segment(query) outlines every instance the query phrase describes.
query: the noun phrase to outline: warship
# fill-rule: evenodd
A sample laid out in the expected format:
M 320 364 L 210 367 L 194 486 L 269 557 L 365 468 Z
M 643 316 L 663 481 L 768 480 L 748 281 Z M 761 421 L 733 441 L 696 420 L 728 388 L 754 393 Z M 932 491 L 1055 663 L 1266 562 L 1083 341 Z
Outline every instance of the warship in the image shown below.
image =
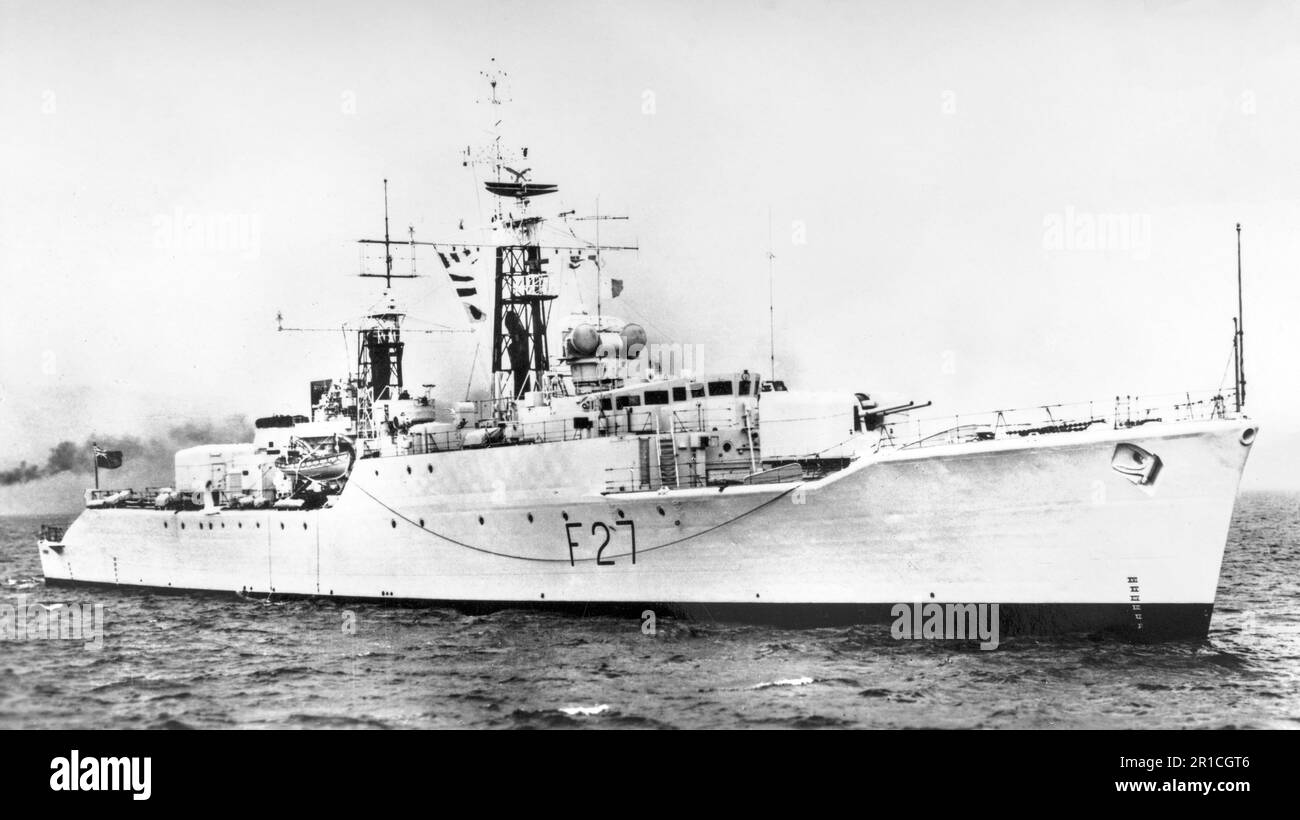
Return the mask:
M 1243 411 L 1245 384 L 1240 298 L 1233 339 L 1235 387 L 1155 401 L 1131 398 L 974 414 L 923 416 L 929 402 L 891 401 L 859 386 L 809 390 L 769 371 L 694 372 L 650 342 L 643 326 L 598 311 L 552 317 L 560 278 L 547 265 L 596 268 L 599 294 L 605 253 L 622 247 L 580 238 L 572 214 L 539 215 L 558 185 L 534 182 L 527 150 L 507 151 L 499 137 L 484 149 L 464 149 L 463 165 L 486 170 L 482 190 L 494 201 L 492 243 L 400 241 L 390 238 L 385 180 L 385 238 L 360 241 L 380 261 L 361 275 L 384 278 L 384 297 L 356 328 L 356 355 L 345 377 L 311 382 L 306 412 L 259 417 L 247 441 L 191 447 L 175 453 L 174 474 L 155 488 L 87 490 L 85 510 L 66 528 L 43 526 L 37 544 L 46 583 L 448 605 L 473 611 L 525 607 L 809 625 L 890 622 L 896 604 L 997 604 L 1002 635 L 1094 632 L 1140 640 L 1195 639 L 1207 636 L 1240 477 L 1259 428 Z M 421 275 L 394 256 L 420 256 L 451 281 L 470 326 L 491 334 L 490 382 L 480 400 L 449 401 L 404 379 L 406 319 L 394 281 Z M 541 227 L 562 220 L 569 243 L 544 244 Z

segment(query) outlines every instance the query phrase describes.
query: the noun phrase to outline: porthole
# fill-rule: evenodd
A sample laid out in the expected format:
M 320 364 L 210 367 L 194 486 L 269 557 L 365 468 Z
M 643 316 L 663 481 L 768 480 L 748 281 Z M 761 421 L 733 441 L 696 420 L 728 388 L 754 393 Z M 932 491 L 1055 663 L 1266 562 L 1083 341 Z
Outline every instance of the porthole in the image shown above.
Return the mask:
M 214 529 L 214 527 L 213 523 L 209 522 L 208 525 L 208 529 L 210 530 Z
M 181 523 L 180 526 L 181 529 L 184 530 L 186 525 L 183 523 Z
M 255 525 L 256 528 L 260 528 L 260 522 L 256 522 Z
M 242 529 L 242 522 L 238 522 L 237 526 Z
M 427 471 L 431 474 L 433 471 L 433 466 L 431 463 L 427 465 Z
M 730 452 L 732 448 L 731 442 L 724 442 L 722 448 L 724 452 Z
M 285 529 L 285 525 L 284 522 L 280 522 L 280 527 L 283 531 Z
M 485 520 L 483 516 L 479 516 L 478 519 L 478 523 L 479 521 L 480 525 L 484 525 L 485 524 Z
M 379 475 L 379 471 L 375 469 L 374 474 L 377 478 Z
M 527 514 L 527 519 L 529 523 L 533 523 L 534 521 L 534 517 L 532 513 L 531 512 Z
M 569 520 L 569 516 L 567 512 L 562 512 L 562 517 L 565 521 Z
M 407 465 L 406 470 L 408 474 L 408 475 L 412 474 L 412 469 L 410 465 Z
M 395 519 L 392 519 L 390 522 L 392 528 L 396 528 L 397 527 L 397 523 Z
M 662 516 L 666 515 L 664 508 L 660 505 L 657 509 L 658 513 Z
M 422 528 L 426 527 L 425 526 L 425 521 L 422 517 L 419 520 L 419 526 Z
M 169 526 L 168 522 L 164 521 L 164 528 L 168 528 Z
M 308 524 L 305 522 L 303 522 L 302 527 L 305 530 L 309 529 L 308 528 Z
M 621 519 L 625 517 L 624 515 L 624 511 L 622 509 L 618 509 L 617 512 L 617 517 Z

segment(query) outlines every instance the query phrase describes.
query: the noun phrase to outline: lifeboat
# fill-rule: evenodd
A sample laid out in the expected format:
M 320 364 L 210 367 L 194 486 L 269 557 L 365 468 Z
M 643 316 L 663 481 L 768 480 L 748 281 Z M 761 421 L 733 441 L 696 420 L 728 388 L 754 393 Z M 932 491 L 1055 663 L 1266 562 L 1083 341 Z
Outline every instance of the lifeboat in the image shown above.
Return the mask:
M 356 456 L 355 450 L 348 439 L 336 436 L 331 439 L 314 445 L 300 439 L 294 439 L 288 453 L 277 460 L 275 465 L 282 471 L 296 477 L 320 481 L 334 480 L 348 475 Z

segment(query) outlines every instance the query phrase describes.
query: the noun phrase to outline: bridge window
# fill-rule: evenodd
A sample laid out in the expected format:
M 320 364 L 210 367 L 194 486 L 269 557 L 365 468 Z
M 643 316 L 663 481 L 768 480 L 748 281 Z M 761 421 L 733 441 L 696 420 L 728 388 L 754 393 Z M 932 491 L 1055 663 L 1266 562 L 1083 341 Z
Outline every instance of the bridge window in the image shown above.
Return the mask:
M 745 379 L 739 382 L 739 395 L 745 396 L 750 394 L 751 380 Z
M 701 398 L 705 396 L 705 388 L 703 384 L 692 384 L 690 387 L 690 394 L 692 398 Z
M 600 399 L 600 409 L 606 411 L 612 410 L 613 408 L 611 398 L 605 397 Z
M 675 402 L 684 402 L 687 398 L 687 390 L 685 386 L 672 387 L 672 400 Z
M 647 390 L 644 395 L 646 405 L 665 405 L 669 403 L 669 394 L 667 390 Z
M 635 407 L 641 405 L 641 395 L 623 395 L 617 397 L 616 409 L 622 409 L 628 407 Z
M 725 396 L 733 394 L 733 388 L 732 381 L 713 381 L 708 383 L 708 392 L 709 396 Z

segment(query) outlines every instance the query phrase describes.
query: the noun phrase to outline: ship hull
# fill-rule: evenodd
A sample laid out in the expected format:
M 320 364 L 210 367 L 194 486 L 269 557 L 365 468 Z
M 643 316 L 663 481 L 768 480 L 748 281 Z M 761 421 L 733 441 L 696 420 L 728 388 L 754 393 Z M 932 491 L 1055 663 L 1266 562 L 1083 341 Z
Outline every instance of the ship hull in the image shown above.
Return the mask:
M 329 507 L 310 511 L 224 510 L 219 512 L 100 509 L 84 511 L 58 544 L 39 549 L 47 582 L 250 594 L 451 604 L 476 610 L 526 605 L 571 611 L 676 614 L 700 618 L 816 625 L 895 622 L 897 604 L 999 604 L 1002 635 L 1103 631 L 1143 640 L 1204 637 L 1208 633 L 1227 531 L 1255 425 L 1240 420 L 1146 426 L 881 452 L 815 482 L 651 492 L 609 492 L 611 476 L 637 474 L 637 440 L 604 439 L 361 460 L 343 494 Z M 1119 447 L 1137 447 L 1159 458 L 1160 470 L 1147 485 L 1115 466 Z
M 533 611 L 578 617 L 613 617 L 645 622 L 649 615 L 712 623 L 729 623 L 799 629 L 869 626 L 894 627 L 900 620 L 894 604 L 844 604 L 840 603 L 760 604 L 727 602 L 589 601 L 499 601 L 379 598 L 360 596 L 327 596 L 341 606 L 357 603 L 381 603 L 388 606 L 453 609 L 468 615 L 486 615 L 507 610 Z M 1129 604 L 1000 604 L 998 612 L 999 638 L 1019 636 L 1102 635 L 1140 642 L 1192 640 L 1205 639 L 1212 619 L 1214 604 L 1145 604 L 1145 627 L 1138 630 Z M 231 597 L 228 591 L 197 588 L 160 587 L 52 579 L 46 586 L 85 589 L 97 588 L 153 594 Z M 320 600 L 324 595 L 277 592 L 270 596 L 238 594 L 257 600 Z M 972 630 L 966 639 L 973 642 L 980 640 Z M 916 602 L 908 606 L 924 606 L 925 602 Z

